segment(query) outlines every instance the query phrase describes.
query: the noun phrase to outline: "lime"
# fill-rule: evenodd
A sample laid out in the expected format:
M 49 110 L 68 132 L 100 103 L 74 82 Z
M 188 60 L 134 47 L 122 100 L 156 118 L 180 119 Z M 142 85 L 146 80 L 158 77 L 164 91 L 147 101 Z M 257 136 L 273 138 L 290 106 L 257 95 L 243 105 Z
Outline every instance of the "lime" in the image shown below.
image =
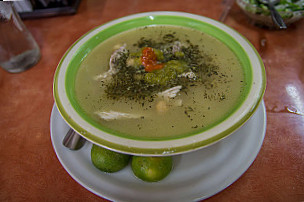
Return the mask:
M 148 156 L 150 157 L 138 156 L 133 156 L 131 165 L 133 172 L 136 176 L 144 181 L 151 182 L 156 182 L 161 180 L 167 176 L 170 172 L 172 168 L 172 157 L 168 156 L 169 157 L 154 157 Z
M 112 151 L 98 146 L 93 144 L 91 151 L 91 160 L 94 166 L 98 168 L 99 170 L 110 173 L 116 172 L 122 169 L 129 164 L 130 156 L 128 155 Z

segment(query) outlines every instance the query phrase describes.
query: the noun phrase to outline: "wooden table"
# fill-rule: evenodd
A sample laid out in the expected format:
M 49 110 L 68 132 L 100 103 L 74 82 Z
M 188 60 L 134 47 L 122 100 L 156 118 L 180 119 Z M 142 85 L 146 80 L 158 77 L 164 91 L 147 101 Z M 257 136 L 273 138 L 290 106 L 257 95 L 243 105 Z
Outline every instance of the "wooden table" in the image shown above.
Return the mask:
M 52 91 L 53 76 L 58 62 L 70 45 L 90 29 L 116 18 L 135 13 L 158 10 L 183 11 L 201 15 L 218 20 L 223 10 L 222 0 L 176 0 L 172 1 L 156 0 L 145 1 L 135 0 L 83 0 L 80 4 L 78 12 L 74 15 L 28 20 L 24 22 L 34 36 L 41 48 L 42 58 L 36 66 L 21 74 L 11 74 L 0 69 L 0 126 L 1 130 L 0 153 L 0 201 L 107 201 L 90 192 L 73 180 L 60 164 L 53 149 L 50 136 L 50 114 L 54 103 Z M 265 63 L 267 75 L 267 90 L 264 98 L 267 112 L 267 131 L 263 145 L 255 161 L 245 174 L 225 190 L 208 199 L 208 201 L 304 201 L 304 55 L 304 20 L 291 25 L 286 31 L 278 31 L 262 29 L 252 25 L 235 4 L 226 18 L 225 23 L 244 35 L 257 49 Z

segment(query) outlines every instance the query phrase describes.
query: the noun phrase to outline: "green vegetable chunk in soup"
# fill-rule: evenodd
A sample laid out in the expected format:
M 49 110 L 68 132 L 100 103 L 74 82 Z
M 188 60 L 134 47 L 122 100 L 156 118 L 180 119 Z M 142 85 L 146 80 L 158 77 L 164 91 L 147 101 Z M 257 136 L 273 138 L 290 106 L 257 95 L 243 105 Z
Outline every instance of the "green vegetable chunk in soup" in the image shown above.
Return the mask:
M 244 79 L 245 75 L 241 65 L 235 54 L 225 44 L 213 37 L 193 29 L 174 26 L 150 26 L 130 30 L 114 36 L 106 40 L 93 49 L 83 60 L 77 73 L 75 88 L 77 100 L 82 110 L 107 132 L 130 138 L 142 138 L 154 140 L 176 138 L 198 133 L 225 119 L 237 106 L 245 96 L 243 90 L 246 83 Z

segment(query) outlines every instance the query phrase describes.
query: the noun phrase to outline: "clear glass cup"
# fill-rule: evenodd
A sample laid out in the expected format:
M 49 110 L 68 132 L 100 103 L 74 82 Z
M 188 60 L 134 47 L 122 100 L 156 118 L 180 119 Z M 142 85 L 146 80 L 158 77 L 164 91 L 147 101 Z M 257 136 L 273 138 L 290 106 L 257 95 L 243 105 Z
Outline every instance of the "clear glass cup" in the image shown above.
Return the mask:
M 0 66 L 7 71 L 11 73 L 17 73 L 22 72 L 28 69 L 36 64 L 39 60 L 41 56 L 39 47 L 35 40 L 31 34 L 23 23 L 18 14 L 13 7 L 11 3 L 5 2 L 0 1 Z

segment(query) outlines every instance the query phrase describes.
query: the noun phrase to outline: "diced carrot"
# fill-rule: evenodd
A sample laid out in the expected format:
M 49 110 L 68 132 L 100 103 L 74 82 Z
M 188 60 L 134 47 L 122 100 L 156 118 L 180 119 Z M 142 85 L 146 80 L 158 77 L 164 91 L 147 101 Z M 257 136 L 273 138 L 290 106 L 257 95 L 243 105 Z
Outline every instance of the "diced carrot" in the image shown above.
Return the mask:
M 165 66 L 162 64 L 158 64 L 157 59 L 157 57 L 153 49 L 154 48 L 149 47 L 145 47 L 142 51 L 141 61 L 145 68 L 145 71 L 150 72 L 151 72 L 158 69 L 161 69 Z

